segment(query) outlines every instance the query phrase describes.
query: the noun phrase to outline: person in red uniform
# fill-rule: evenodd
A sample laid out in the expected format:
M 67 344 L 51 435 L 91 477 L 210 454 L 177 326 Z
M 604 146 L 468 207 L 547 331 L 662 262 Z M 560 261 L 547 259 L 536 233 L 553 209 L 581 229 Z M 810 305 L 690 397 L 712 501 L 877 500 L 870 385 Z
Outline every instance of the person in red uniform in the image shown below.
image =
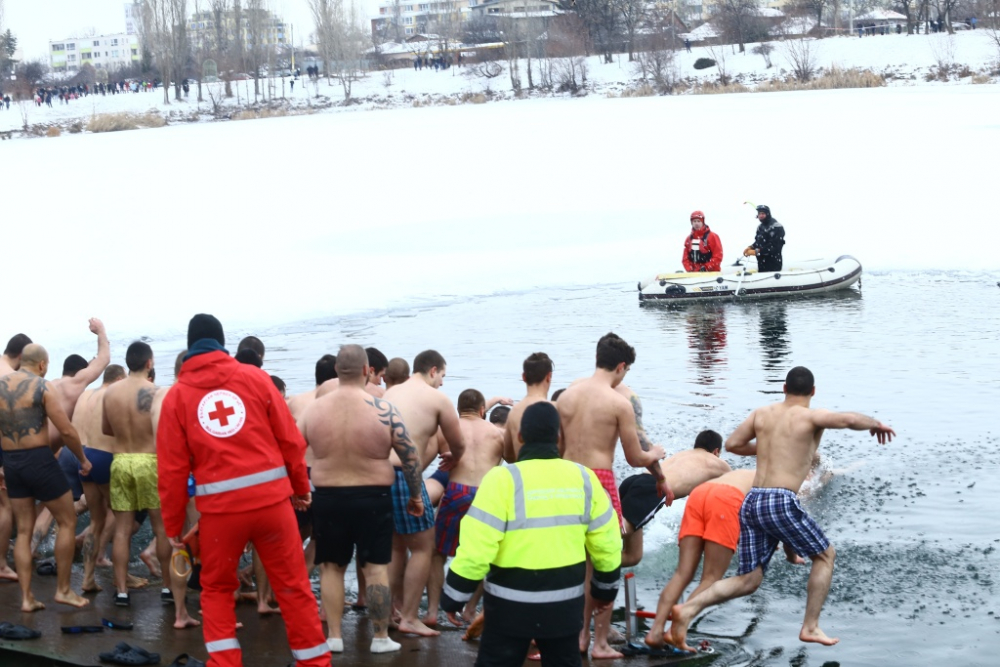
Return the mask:
M 714 272 L 720 270 L 723 254 L 722 244 L 718 234 L 713 233 L 705 223 L 705 214 L 701 211 L 696 209 L 691 215 L 690 220 L 692 229 L 691 233 L 686 240 L 682 260 L 685 271 L 690 272 Z
M 312 501 L 304 456 L 306 445 L 287 407 L 268 375 L 258 368 L 235 361 L 226 350 L 222 324 L 212 315 L 198 314 L 189 322 L 188 352 L 176 383 L 164 399 L 157 433 L 159 489 L 164 525 L 175 549 L 180 548 L 188 495 L 186 483 L 191 472 L 196 480 L 196 506 L 200 514 L 203 631 L 211 667 L 242 666 L 242 655 L 236 633 L 235 594 L 239 559 L 248 541 L 254 543 L 283 613 L 289 644 L 298 667 L 330 667 L 330 656 L 307 575 L 293 508 L 305 509 Z

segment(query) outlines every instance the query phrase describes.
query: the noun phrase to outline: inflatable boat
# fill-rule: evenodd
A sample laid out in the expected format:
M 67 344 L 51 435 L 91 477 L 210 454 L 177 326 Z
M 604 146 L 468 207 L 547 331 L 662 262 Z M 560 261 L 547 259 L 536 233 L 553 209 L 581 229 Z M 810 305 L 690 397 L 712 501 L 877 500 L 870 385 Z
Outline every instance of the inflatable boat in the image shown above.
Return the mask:
M 729 298 L 758 298 L 817 294 L 846 289 L 860 281 L 862 270 L 860 262 L 852 256 L 844 255 L 834 259 L 824 259 L 793 262 L 786 261 L 782 271 L 772 272 L 758 272 L 752 259 L 747 265 L 729 267 L 722 271 L 691 273 L 683 272 L 661 274 L 647 281 L 638 283 L 640 303 L 717 300 Z

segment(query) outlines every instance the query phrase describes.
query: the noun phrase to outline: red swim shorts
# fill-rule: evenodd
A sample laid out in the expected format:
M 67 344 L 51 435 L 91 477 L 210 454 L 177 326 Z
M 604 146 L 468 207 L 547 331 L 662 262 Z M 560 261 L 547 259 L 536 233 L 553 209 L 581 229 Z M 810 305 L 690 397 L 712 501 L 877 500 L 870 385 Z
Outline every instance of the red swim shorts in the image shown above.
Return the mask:
M 602 486 L 609 496 L 613 507 L 617 515 L 620 530 L 624 531 L 624 523 L 621 502 L 615 477 L 614 472 L 608 469 L 593 469 L 593 471 L 601 482 Z

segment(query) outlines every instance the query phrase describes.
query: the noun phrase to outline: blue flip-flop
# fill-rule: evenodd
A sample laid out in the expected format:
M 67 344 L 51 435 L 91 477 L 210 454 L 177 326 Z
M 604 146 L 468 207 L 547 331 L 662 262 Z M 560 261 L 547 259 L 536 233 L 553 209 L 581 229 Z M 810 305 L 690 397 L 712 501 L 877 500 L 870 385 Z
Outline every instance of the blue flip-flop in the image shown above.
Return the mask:
M 24 640 L 35 639 L 41 637 L 41 632 L 26 627 L 26 626 L 2 622 L 0 625 L 0 638 L 11 640 Z

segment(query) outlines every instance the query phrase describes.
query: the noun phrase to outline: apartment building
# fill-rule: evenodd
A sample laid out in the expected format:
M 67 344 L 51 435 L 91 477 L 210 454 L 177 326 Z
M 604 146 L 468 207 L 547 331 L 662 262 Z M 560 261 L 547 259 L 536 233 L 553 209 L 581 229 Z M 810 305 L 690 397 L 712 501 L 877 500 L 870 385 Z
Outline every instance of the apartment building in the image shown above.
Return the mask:
M 50 40 L 49 45 L 50 66 L 53 71 L 68 72 L 78 71 L 84 64 L 89 64 L 98 69 L 110 69 L 140 61 L 140 53 L 137 36 L 124 33 L 115 34 L 57 40 Z
M 238 26 L 234 10 L 228 10 L 217 14 L 212 11 L 205 11 L 193 14 L 188 23 L 188 34 L 193 47 L 212 49 L 220 39 L 226 43 L 234 43 L 238 33 L 244 44 L 250 47 L 257 46 L 277 46 L 291 42 L 285 22 L 278 16 L 267 10 L 254 12 L 243 8 Z
M 410 2 L 399 0 L 384 0 L 380 3 L 378 16 L 371 18 L 372 32 L 376 35 L 381 34 L 401 39 L 418 34 L 427 33 L 436 21 L 461 21 L 467 14 L 469 9 L 481 4 L 482 0 L 441 0 L 434 2 Z

